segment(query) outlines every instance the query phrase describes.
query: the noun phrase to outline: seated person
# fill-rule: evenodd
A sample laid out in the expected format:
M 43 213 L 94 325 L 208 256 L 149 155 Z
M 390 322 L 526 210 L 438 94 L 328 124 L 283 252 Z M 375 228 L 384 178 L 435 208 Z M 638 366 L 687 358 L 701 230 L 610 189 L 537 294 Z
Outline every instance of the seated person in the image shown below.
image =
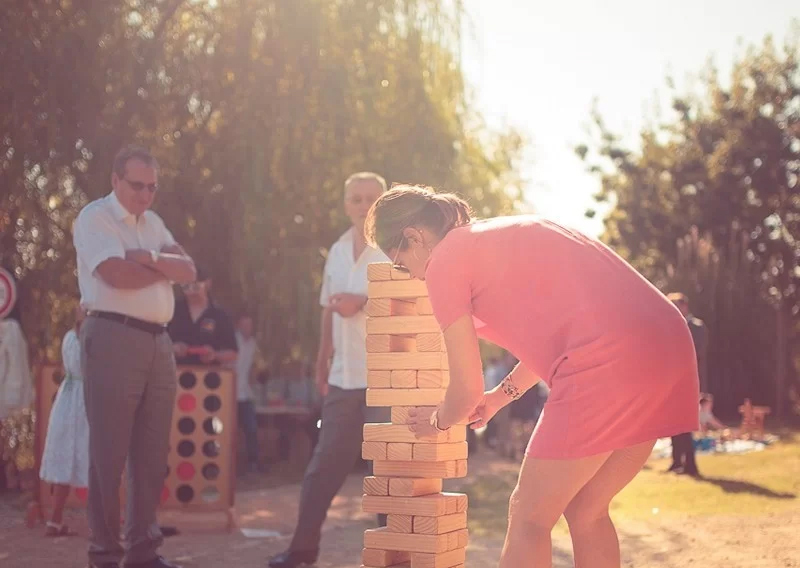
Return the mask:
M 197 267 L 197 281 L 182 286 L 184 300 L 176 302 L 174 316 L 167 329 L 172 340 L 177 365 L 224 365 L 229 366 L 236 361 L 238 348 L 233 325 L 229 316 L 210 299 L 211 277 L 203 268 Z
M 292 436 L 298 428 L 308 436 L 313 450 L 318 440 L 319 432 L 317 424 L 320 417 L 321 401 L 310 367 L 298 361 L 293 361 L 283 366 L 281 376 L 275 383 L 275 388 L 281 389 L 281 398 L 286 406 L 307 409 L 310 413 L 301 415 L 276 415 L 275 424 L 279 432 L 278 443 L 279 461 L 289 460 L 291 441 Z
M 701 394 L 699 405 L 699 419 L 701 432 L 706 432 L 712 429 L 724 430 L 727 427 L 719 421 L 713 414 L 713 396 L 710 394 Z

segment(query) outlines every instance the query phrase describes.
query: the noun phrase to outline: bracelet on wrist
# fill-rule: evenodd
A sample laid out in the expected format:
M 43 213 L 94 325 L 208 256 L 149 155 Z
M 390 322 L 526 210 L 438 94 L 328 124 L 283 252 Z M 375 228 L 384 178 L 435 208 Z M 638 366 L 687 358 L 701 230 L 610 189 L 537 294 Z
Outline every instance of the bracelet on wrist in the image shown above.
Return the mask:
M 524 392 L 519 389 L 512 381 L 510 376 L 506 376 L 503 380 L 500 385 L 501 389 L 507 396 L 513 400 L 517 400 L 523 396 Z

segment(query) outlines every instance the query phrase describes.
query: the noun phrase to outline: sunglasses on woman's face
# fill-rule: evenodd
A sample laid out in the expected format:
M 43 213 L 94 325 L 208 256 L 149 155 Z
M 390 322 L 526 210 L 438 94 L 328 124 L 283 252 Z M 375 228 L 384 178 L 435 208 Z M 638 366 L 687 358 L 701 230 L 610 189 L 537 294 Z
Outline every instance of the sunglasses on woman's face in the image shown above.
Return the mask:
M 410 273 L 410 270 L 406 267 L 397 263 L 397 259 L 399 255 L 403 241 L 405 237 L 402 238 L 397 248 L 397 251 L 393 260 L 392 265 L 393 269 L 406 274 Z

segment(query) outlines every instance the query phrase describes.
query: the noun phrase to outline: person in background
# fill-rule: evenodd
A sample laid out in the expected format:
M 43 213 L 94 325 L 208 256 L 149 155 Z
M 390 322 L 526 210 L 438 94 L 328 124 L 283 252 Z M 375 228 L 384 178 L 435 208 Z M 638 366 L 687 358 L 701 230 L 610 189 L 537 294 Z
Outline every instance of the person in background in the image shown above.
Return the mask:
M 700 389 L 703 393 L 707 382 L 706 372 L 707 368 L 706 358 L 708 335 L 707 329 L 703 321 L 693 316 L 690 311 L 688 297 L 682 293 L 671 293 L 667 297 L 681 313 L 686 320 L 693 341 L 697 364 Z M 667 472 L 681 473 L 697 477 L 700 476 L 696 461 L 693 433 L 690 431 L 671 436 L 672 450 L 672 462 Z
M 376 173 L 363 172 L 352 175 L 345 181 L 344 206 L 352 225 L 330 249 L 325 265 L 320 300 L 323 309 L 321 321 L 321 338 L 316 367 L 316 380 L 320 394 L 324 397 L 320 437 L 304 476 L 299 506 L 299 517 L 289 549 L 268 561 L 271 568 L 291 568 L 314 563 L 318 557 L 322 527 L 333 499 L 360 458 L 364 422 L 388 421 L 386 409 L 366 407 L 366 315 L 364 310 L 367 300 L 367 265 L 390 260 L 379 249 L 367 244 L 364 234 L 364 224 L 371 206 L 386 190 L 386 181 Z
M 183 285 L 184 300 L 176 303 L 174 316 L 168 326 L 168 331 L 173 342 L 176 361 L 177 365 L 229 365 L 235 363 L 237 356 L 237 345 L 234 327 L 227 313 L 216 305 L 210 297 L 212 282 L 209 272 L 202 267 L 197 268 L 197 281 Z
M 252 388 L 251 384 L 261 367 L 262 357 L 254 333 L 254 323 L 251 315 L 244 313 L 239 316 L 236 325 L 235 337 L 238 353 L 235 364 L 237 396 L 237 409 L 238 423 L 244 434 L 248 464 L 247 471 L 266 471 L 266 464 L 260 464 L 258 453 L 258 424 Z
M 166 328 L 174 313 L 174 283 L 181 285 L 195 281 L 196 273 L 194 262 L 176 241 L 159 216 L 150 210 L 158 190 L 158 163 L 146 149 L 130 147 L 119 152 L 114 161 L 109 194 L 86 205 L 79 214 L 73 228 L 81 302 L 87 306 L 87 317 L 80 328 L 81 364 L 89 432 L 89 475 L 88 514 L 90 529 L 89 562 L 95 568 L 117 568 L 124 557 L 123 568 L 175 568 L 156 553 L 164 538 L 156 522 L 156 512 L 164 484 L 177 386 L 173 347 Z M 125 465 L 129 471 L 124 549 L 120 541 L 120 480 Z
M 51 518 L 46 525 L 45 536 L 70 536 L 74 534 L 63 521 L 63 512 L 67 499 L 72 488 L 87 488 L 89 472 L 89 426 L 87 418 L 84 397 L 83 377 L 80 365 L 80 344 L 78 336 L 86 312 L 80 305 L 75 311 L 74 325 L 65 335 L 62 341 L 62 363 L 65 375 L 59 388 L 50 414 L 44 448 L 41 461 L 40 479 L 52 485 L 53 507 Z
M 713 395 L 706 393 L 702 393 L 699 403 L 699 419 L 701 432 L 705 432 L 711 429 L 724 430 L 727 428 L 724 424 L 719 421 L 713 413 Z

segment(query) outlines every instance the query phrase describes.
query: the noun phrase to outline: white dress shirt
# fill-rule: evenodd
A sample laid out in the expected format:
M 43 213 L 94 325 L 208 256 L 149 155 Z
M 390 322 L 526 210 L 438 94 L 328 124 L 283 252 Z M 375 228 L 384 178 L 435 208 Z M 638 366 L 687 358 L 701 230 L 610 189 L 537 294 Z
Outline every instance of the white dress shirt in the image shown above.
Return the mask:
M 238 352 L 235 365 L 237 392 L 237 401 L 240 402 L 248 401 L 253 399 L 252 389 L 250 383 L 250 376 L 255 359 L 257 347 L 257 343 L 254 335 L 246 339 L 238 330 L 235 335 L 238 348 Z
M 159 216 L 150 209 L 138 218 L 125 209 L 113 192 L 90 203 L 82 209 L 75 223 L 73 240 L 77 253 L 78 279 L 82 302 L 90 310 L 115 312 L 153 323 L 166 324 L 172 319 L 174 308 L 174 294 L 171 282 L 163 280 L 138 290 L 114 288 L 102 280 L 96 272 L 97 266 L 107 259 L 116 257 L 124 259 L 127 250 L 140 249 L 161 251 L 162 247 L 175 244 L 175 240 Z
M 363 309 L 351 317 L 345 318 L 333 313 L 333 343 L 334 353 L 328 380 L 329 384 L 345 389 L 365 389 L 367 372 L 366 363 L 366 315 Z M 383 252 L 367 245 L 357 260 L 353 257 L 353 236 L 352 229 L 348 229 L 330 249 L 325 265 L 320 300 L 321 306 L 327 306 L 332 295 L 339 293 L 348 293 L 366 296 L 368 283 L 367 274 L 367 265 L 376 262 L 391 262 Z

